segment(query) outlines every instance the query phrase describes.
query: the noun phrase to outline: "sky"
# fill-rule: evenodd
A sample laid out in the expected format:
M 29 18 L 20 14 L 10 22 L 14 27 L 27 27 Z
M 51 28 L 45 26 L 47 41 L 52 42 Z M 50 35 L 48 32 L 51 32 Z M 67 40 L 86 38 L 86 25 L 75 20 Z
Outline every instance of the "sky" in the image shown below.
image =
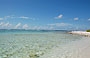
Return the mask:
M 46 30 L 85 30 L 90 29 L 90 0 L 0 0 L 0 29 L 26 29 L 39 30 L 43 30 L 41 29 Z

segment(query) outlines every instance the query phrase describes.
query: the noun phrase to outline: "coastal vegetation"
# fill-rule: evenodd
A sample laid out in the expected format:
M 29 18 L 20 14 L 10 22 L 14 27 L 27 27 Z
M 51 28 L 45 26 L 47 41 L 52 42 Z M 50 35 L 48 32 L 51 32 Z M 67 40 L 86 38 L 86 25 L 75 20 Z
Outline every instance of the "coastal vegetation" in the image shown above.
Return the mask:
M 85 30 L 88 32 L 90 32 L 90 28 L 89 30 Z

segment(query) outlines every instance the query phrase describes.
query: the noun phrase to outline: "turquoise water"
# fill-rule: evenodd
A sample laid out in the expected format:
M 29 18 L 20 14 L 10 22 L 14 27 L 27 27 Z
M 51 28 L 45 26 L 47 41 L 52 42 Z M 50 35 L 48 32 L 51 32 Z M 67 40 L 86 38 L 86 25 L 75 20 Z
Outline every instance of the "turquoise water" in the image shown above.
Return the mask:
M 61 45 L 68 44 L 69 42 L 76 41 L 81 39 L 81 36 L 68 34 L 67 31 L 57 31 L 53 30 L 55 31 L 45 30 L 0 30 L 0 58 L 38 58 L 48 52 L 53 48 L 55 47 L 59 47 Z

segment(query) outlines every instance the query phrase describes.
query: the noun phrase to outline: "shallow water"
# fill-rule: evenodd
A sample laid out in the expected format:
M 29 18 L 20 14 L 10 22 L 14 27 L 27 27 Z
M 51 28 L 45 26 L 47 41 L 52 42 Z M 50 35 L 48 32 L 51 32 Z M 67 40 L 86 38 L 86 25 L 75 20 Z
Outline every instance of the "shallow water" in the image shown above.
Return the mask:
M 51 49 L 55 47 L 59 47 L 61 45 L 67 44 L 73 41 L 77 41 L 81 39 L 82 36 L 68 34 L 66 31 L 42 31 L 38 30 L 40 31 L 36 31 L 28 30 L 30 31 L 26 30 L 0 30 L 0 58 L 38 58 L 43 55 L 50 51 Z

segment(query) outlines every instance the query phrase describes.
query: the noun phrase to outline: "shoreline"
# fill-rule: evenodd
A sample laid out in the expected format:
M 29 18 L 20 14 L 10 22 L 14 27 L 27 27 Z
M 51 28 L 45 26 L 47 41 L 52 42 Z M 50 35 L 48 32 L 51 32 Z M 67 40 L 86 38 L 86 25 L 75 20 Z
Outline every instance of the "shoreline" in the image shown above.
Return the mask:
M 74 32 L 70 32 L 71 34 L 83 35 L 81 40 L 78 41 L 75 41 L 65 45 L 62 46 L 59 46 L 59 47 L 55 47 L 51 49 L 51 51 L 49 51 L 48 53 L 40 57 L 40 58 L 90 58 L 90 37 L 89 36 L 90 36 L 90 33 L 84 31 L 74 31 Z M 86 37 L 83 37 L 83 36 L 86 36 Z M 87 36 L 86 36 L 87 35 Z
M 77 41 L 73 42 L 70 43 L 63 46 L 53 48 L 51 51 L 44 55 L 39 58 L 90 58 L 90 39 L 87 38 L 89 37 L 83 37 L 82 40 Z
M 67 33 L 71 34 L 80 35 L 90 37 L 90 32 L 82 31 L 72 31 Z

